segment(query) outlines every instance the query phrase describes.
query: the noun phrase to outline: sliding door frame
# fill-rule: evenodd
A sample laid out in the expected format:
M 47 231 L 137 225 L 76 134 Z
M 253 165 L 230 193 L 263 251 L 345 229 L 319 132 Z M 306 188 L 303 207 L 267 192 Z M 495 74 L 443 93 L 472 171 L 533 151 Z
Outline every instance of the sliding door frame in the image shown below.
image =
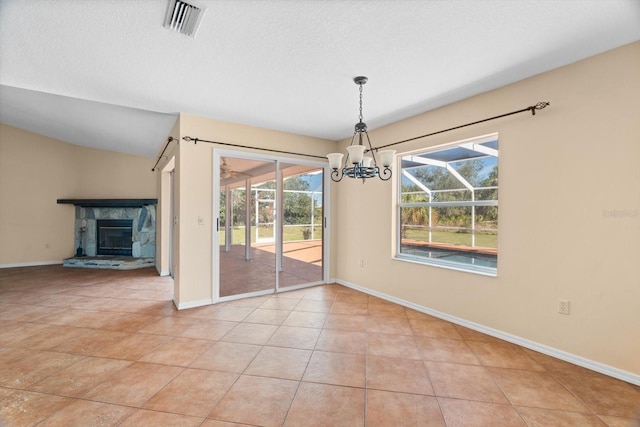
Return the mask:
M 329 262 L 330 232 L 330 192 L 328 162 L 292 157 L 276 156 L 256 152 L 242 151 L 227 149 L 213 149 L 213 170 L 212 225 L 212 302 L 214 303 L 293 290 L 328 283 L 330 268 Z M 220 297 L 220 252 L 219 235 L 221 226 L 219 213 L 221 184 L 220 179 L 220 163 L 222 157 L 232 157 L 265 162 L 275 162 L 276 196 L 276 228 L 275 233 L 276 255 L 275 260 L 276 278 L 273 289 L 229 296 Z M 283 224 L 283 175 L 281 169 L 281 164 L 295 164 L 316 167 L 323 170 L 323 208 L 322 279 L 319 281 L 291 286 L 281 289 L 279 285 L 279 277 L 282 270 Z M 250 217 L 245 222 L 250 223 Z M 250 240 L 245 243 L 250 246 Z M 228 241 L 227 235 L 225 245 Z

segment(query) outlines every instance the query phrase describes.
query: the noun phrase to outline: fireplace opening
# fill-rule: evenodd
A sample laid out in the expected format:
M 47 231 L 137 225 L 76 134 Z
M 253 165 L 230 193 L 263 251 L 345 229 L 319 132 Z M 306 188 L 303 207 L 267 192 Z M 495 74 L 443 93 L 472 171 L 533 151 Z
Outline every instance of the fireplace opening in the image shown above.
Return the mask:
M 113 255 L 132 256 L 132 230 L 133 220 L 97 220 L 97 255 Z

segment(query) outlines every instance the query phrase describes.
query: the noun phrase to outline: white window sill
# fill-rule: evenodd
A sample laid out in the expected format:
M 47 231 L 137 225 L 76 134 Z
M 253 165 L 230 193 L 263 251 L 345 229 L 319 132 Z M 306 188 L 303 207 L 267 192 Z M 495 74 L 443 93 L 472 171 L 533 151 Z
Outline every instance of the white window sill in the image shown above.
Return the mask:
M 446 269 L 475 274 L 492 277 L 497 277 L 497 268 L 485 267 L 471 265 L 467 265 L 460 263 L 449 262 L 438 260 L 428 259 L 408 256 L 398 255 L 392 258 L 393 260 L 428 266 L 432 266 Z

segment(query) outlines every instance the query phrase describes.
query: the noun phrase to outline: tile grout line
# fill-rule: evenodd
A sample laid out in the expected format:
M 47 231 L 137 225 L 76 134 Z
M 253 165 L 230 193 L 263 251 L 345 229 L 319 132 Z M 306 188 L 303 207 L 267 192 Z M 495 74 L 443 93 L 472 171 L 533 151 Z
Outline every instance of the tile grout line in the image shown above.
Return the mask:
M 305 368 L 298 382 L 297 386 L 290 403 L 287 409 L 282 425 L 285 425 L 291 409 L 300 389 L 302 383 L 304 379 L 305 374 L 313 357 L 314 352 L 321 333 L 320 333 L 317 338 L 308 360 L 305 366 Z M 322 331 L 328 319 L 328 315 L 323 324 L 323 328 L 320 329 Z M 332 300 L 335 302 L 335 295 Z

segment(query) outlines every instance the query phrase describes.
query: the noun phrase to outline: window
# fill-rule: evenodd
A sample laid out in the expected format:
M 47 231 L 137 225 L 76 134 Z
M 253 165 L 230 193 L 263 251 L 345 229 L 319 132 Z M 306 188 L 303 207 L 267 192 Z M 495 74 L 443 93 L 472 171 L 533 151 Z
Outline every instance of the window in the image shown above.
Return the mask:
M 496 134 L 429 149 L 400 155 L 398 203 L 397 258 L 445 267 L 459 269 L 492 275 L 497 274 L 498 202 L 498 136 Z

